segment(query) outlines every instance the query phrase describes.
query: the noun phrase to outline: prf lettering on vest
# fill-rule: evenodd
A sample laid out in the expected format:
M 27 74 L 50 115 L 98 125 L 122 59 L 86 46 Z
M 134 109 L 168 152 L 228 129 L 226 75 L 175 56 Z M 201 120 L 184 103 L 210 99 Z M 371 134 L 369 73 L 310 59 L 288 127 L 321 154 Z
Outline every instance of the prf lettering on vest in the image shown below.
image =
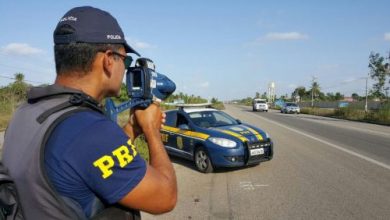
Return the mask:
M 105 179 L 112 175 L 113 174 L 113 170 L 112 169 L 115 165 L 115 163 L 114 156 L 122 169 L 124 167 L 127 165 L 132 162 L 137 153 L 135 146 L 131 143 L 131 140 L 128 140 L 127 144 L 128 146 L 123 145 L 111 152 L 113 156 L 109 155 L 105 155 L 94 161 L 93 165 L 98 168 L 99 168 L 102 173 L 102 177 Z M 129 147 L 131 147 L 132 151 L 132 152 L 129 151 Z

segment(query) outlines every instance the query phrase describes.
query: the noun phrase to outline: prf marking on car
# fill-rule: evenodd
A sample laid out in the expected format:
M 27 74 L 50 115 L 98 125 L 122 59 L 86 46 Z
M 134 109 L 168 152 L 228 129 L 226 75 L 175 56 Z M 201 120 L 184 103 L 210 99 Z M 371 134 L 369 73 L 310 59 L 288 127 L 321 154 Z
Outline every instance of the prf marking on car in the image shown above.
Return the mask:
M 253 133 L 257 138 L 260 142 L 261 141 L 263 140 L 263 137 L 255 130 L 249 127 L 246 128 Z
M 245 131 L 242 131 L 238 133 L 232 131 L 220 129 L 215 129 L 225 133 L 238 138 L 242 141 L 245 142 L 249 141 L 248 140 L 245 136 L 242 135 L 246 134 L 250 134 L 251 133 L 256 136 L 256 138 L 260 141 L 264 140 L 263 139 L 263 137 L 255 130 L 249 127 L 246 126 L 244 127 L 249 130 Z
M 242 134 L 240 135 L 251 134 L 251 132 L 249 131 L 242 131 L 238 133 Z
M 215 130 L 218 130 L 222 132 L 230 135 L 240 139 L 241 141 L 246 142 L 249 140 L 245 137 L 237 133 L 227 130 L 219 129 L 218 128 Z
M 169 132 L 174 134 L 181 135 L 188 137 L 195 138 L 202 140 L 206 140 L 209 136 L 209 135 L 203 133 L 190 131 L 184 131 L 177 128 L 172 127 L 164 125 L 162 130 L 166 132 Z
M 168 142 L 169 136 L 168 134 L 161 133 L 161 137 L 162 141 L 163 142 L 167 143 Z
M 183 138 L 179 136 L 179 137 L 176 138 L 177 143 L 177 147 L 180 149 L 183 149 Z

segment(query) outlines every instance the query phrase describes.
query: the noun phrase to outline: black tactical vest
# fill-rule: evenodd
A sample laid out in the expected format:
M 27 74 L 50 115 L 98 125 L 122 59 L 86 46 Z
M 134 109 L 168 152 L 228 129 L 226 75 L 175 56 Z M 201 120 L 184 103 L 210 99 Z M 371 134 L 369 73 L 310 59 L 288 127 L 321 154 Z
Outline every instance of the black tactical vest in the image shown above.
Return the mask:
M 90 97 L 80 91 L 67 88 L 55 85 L 44 87 L 38 87 L 32 88 L 28 94 L 28 102 L 19 107 L 15 113 L 5 133 L 3 148 L 3 163 L 8 168 L 9 174 L 14 180 L 21 202 L 23 213 L 26 219 L 58 219 L 62 220 L 71 219 L 87 219 L 78 203 L 69 198 L 60 196 L 52 185 L 45 172 L 44 155 L 44 149 L 47 141 L 51 133 L 56 126 L 65 119 L 76 112 L 85 111 L 97 111 L 103 113 L 97 102 Z M 105 207 L 96 196 L 93 219 L 140 219 L 139 211 L 125 210 L 117 206 Z

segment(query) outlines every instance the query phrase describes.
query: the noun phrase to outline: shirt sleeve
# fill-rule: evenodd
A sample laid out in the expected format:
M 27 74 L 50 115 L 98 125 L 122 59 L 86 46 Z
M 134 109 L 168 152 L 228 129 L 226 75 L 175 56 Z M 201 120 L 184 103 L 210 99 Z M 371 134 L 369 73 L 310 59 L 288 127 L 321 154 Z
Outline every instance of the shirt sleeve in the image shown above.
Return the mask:
M 108 120 L 101 120 L 92 124 L 79 133 L 77 138 L 73 140 L 71 150 L 66 152 L 67 163 L 80 177 L 85 183 L 95 194 L 106 202 L 112 204 L 117 202 L 134 189 L 143 178 L 146 172 L 146 162 L 140 156 L 136 148 L 131 142 L 129 138 L 118 125 Z

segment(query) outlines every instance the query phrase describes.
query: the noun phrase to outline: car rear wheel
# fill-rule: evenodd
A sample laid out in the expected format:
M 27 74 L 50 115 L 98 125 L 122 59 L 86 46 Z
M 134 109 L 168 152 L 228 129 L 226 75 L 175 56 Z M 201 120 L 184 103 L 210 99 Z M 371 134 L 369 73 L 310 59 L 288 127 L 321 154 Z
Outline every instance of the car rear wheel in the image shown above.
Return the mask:
M 213 166 L 209 157 L 207 153 L 204 149 L 203 147 L 198 147 L 195 153 L 195 164 L 197 169 L 201 172 L 205 173 L 209 173 L 213 171 Z

